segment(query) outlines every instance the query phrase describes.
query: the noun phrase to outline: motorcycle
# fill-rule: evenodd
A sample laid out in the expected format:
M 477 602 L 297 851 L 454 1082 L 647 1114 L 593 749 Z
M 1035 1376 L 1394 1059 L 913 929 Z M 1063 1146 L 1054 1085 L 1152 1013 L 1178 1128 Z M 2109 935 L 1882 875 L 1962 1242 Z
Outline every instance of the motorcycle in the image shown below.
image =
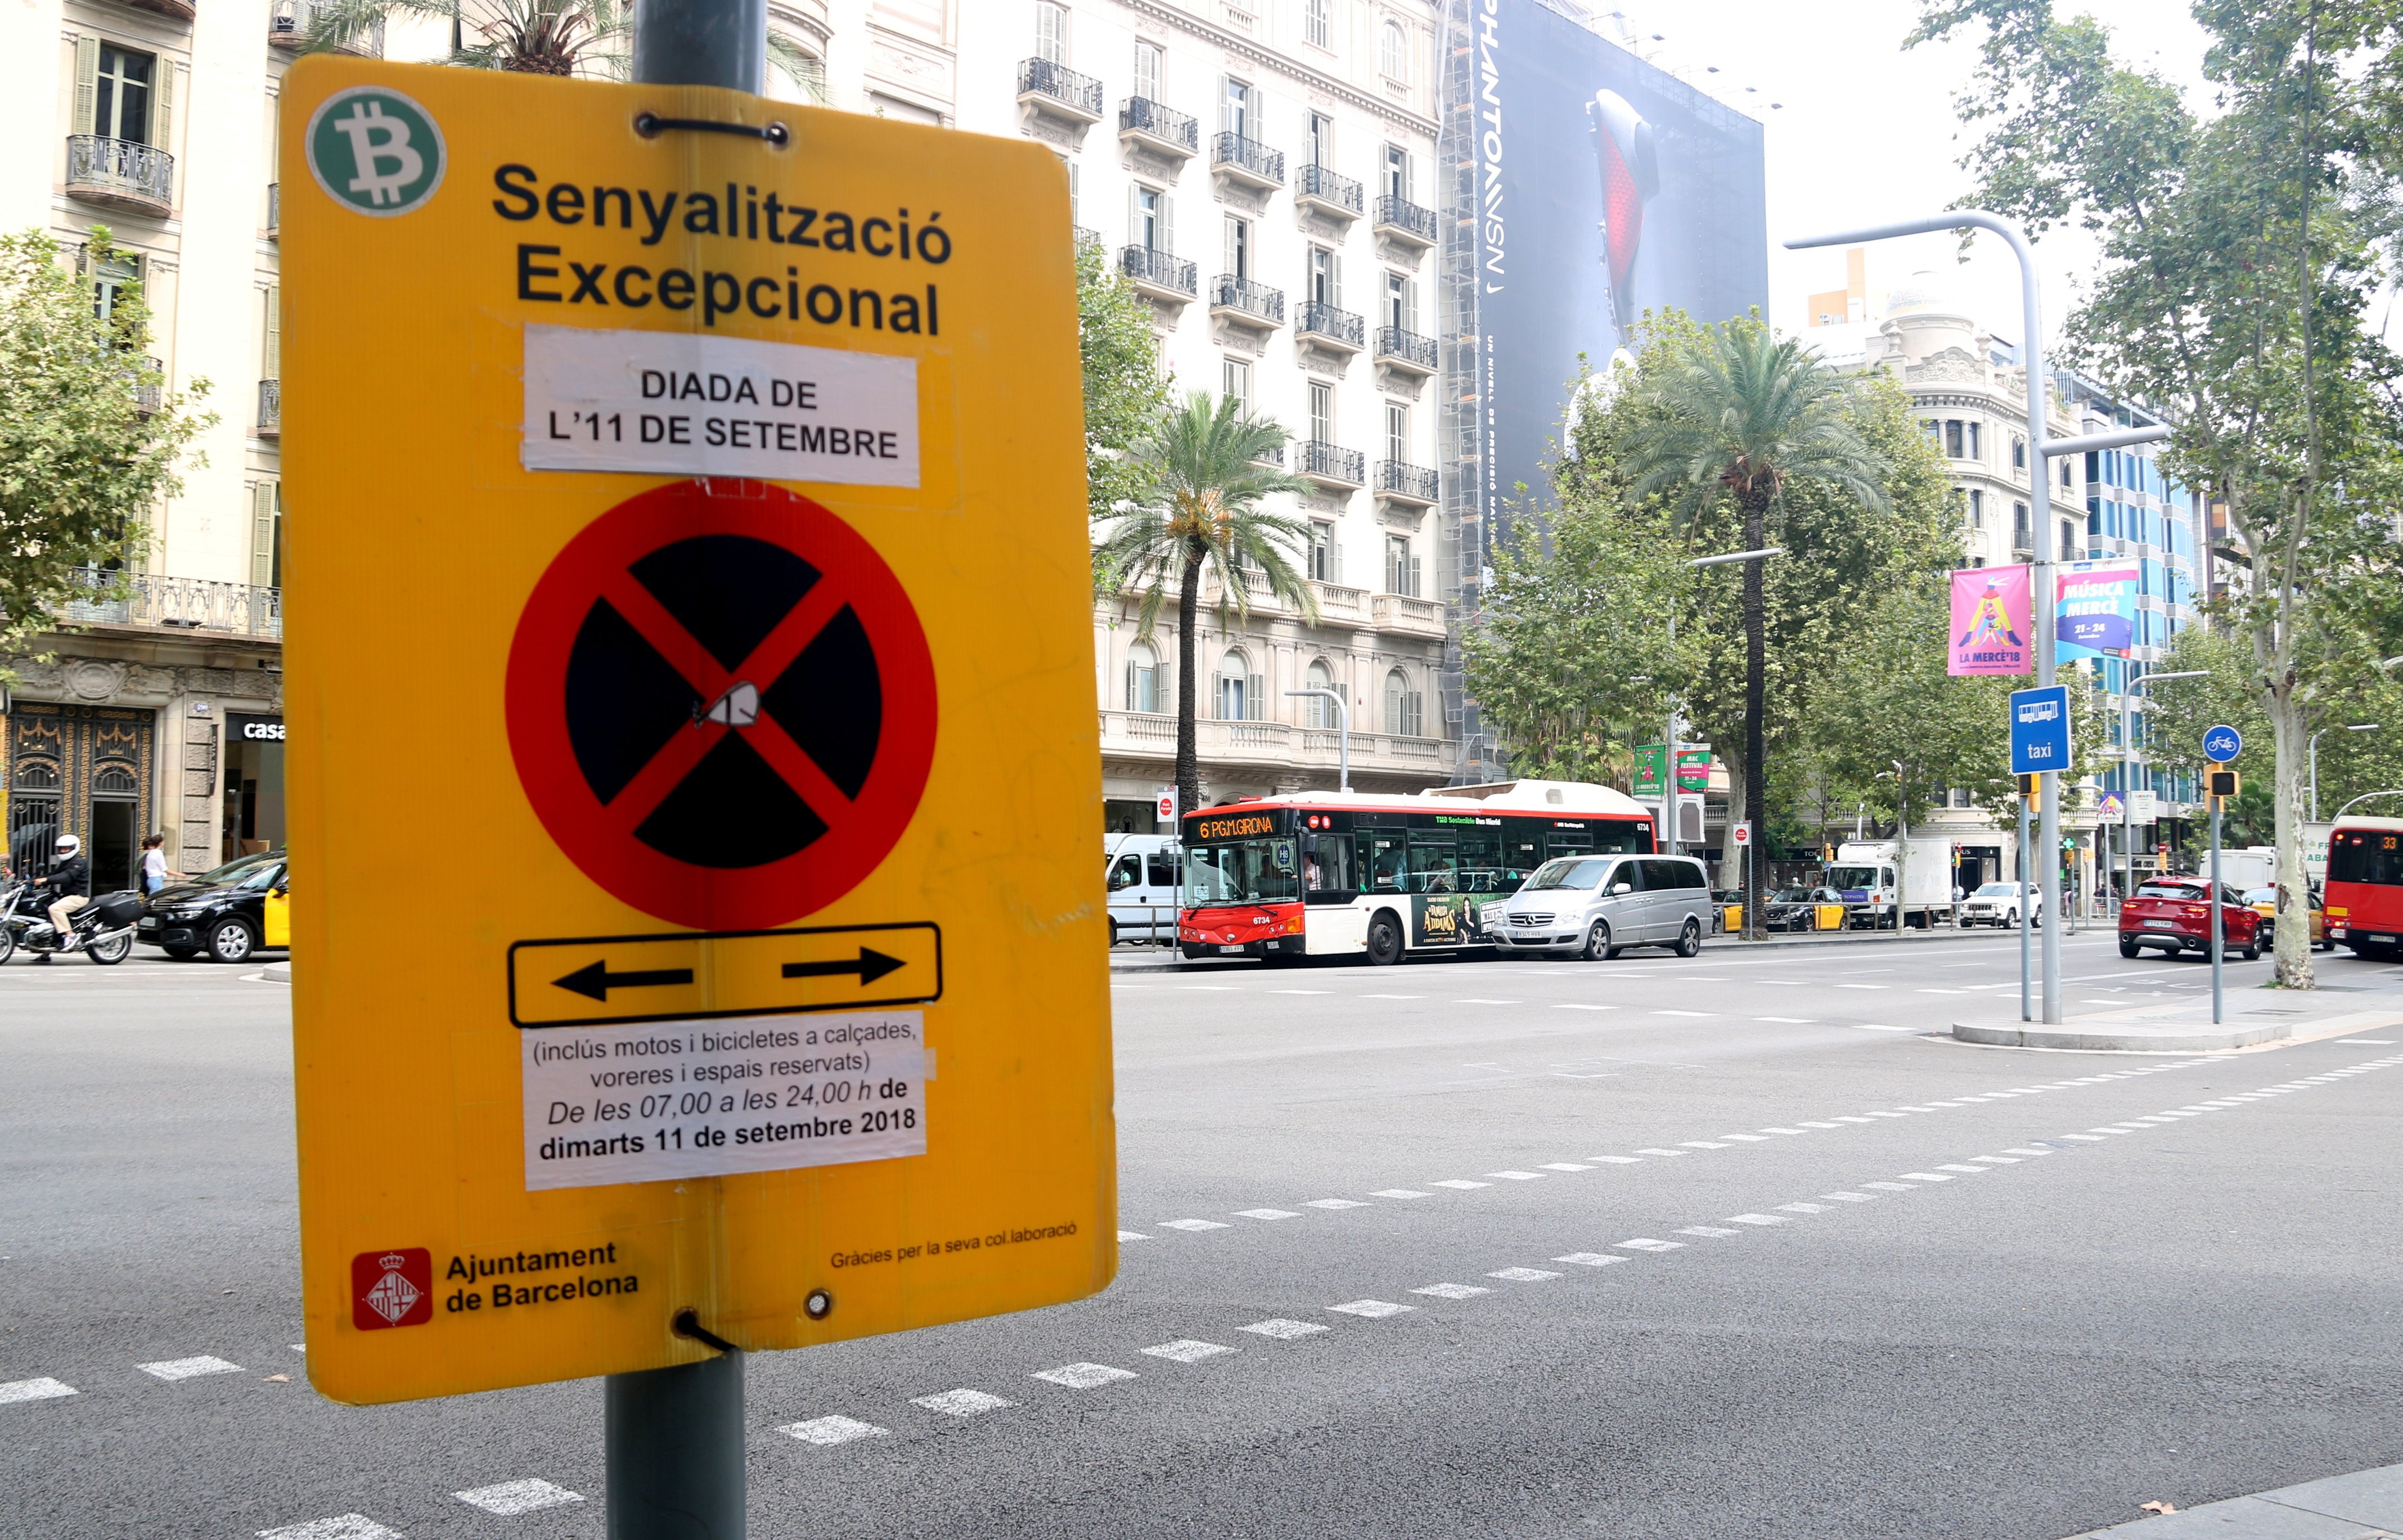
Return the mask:
M 76 949 L 96 964 L 110 965 L 122 962 L 132 950 L 135 923 L 143 909 L 140 895 L 127 890 L 96 897 L 71 916 L 68 929 L 78 944 Z M 48 916 L 44 892 L 31 882 L 21 882 L 0 893 L 0 964 L 5 964 L 21 949 L 39 958 L 66 951 Z

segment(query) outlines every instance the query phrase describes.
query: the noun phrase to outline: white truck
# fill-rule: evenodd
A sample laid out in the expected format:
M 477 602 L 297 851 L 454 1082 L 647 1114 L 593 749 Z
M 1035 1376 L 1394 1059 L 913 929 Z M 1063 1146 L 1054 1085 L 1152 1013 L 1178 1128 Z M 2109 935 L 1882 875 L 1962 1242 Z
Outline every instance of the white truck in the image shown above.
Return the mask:
M 1853 927 L 1885 928 L 1895 924 L 1897 896 L 1912 928 L 1927 928 L 1936 915 L 1950 915 L 1953 884 L 1953 844 L 1948 837 L 1913 835 L 1908 841 L 1907 861 L 1895 839 L 1843 842 L 1823 874 L 1823 883 L 1841 895 L 1848 909 L 1847 923 Z

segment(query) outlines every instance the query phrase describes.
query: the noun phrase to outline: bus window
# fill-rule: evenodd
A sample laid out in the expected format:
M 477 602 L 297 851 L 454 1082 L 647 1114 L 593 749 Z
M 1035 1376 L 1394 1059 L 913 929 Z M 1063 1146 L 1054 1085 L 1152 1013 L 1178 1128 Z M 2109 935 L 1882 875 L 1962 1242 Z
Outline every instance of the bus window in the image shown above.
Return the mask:
M 1644 853 L 1653 851 L 1649 822 L 1612 822 L 1590 831 L 1590 848 L 1597 852 L 1627 853 Z
M 1543 862 L 1540 836 L 1534 832 L 1521 832 L 1513 830 L 1506 835 L 1502 892 L 1515 892 Z
M 1503 841 L 1499 831 L 1487 829 L 1461 829 L 1456 834 L 1462 891 L 1478 894 L 1496 894 L 1508 891 L 1513 884 L 1506 884 L 1503 875 Z
M 1300 898 L 1299 879 L 1295 865 L 1295 841 L 1289 838 L 1190 847 L 1185 854 L 1185 904 L 1188 909 L 1240 903 L 1296 902 Z
M 1413 839 L 1410 848 L 1410 892 L 1429 894 L 1450 894 L 1459 892 L 1459 860 L 1450 834 L 1436 834 L 1431 838 L 1423 834 Z
M 1548 856 L 1588 853 L 1594 849 L 1592 834 L 1585 830 L 1549 830 L 1546 836 L 1546 849 Z
M 1389 833 L 1376 833 L 1367 837 L 1368 851 L 1367 863 L 1369 888 L 1375 891 L 1398 893 L 1407 891 L 1408 860 L 1406 837 L 1399 831 Z
M 1351 893 L 1358 891 L 1353 860 L 1354 843 L 1350 835 L 1320 834 L 1305 838 L 1304 874 L 1305 891 L 1311 893 Z
M 2331 843 L 2327 881 L 2403 886 L 2403 836 L 2386 830 L 2343 830 Z

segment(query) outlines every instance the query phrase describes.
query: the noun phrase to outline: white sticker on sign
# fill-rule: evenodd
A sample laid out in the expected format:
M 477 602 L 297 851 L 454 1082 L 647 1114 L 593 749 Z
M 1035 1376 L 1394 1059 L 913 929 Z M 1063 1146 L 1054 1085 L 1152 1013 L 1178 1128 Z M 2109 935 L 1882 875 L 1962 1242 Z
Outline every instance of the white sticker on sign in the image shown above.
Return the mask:
M 910 358 L 686 333 L 526 326 L 526 329 L 521 464 L 530 470 L 658 473 L 909 487 L 920 485 L 916 361 Z
M 535 1190 L 752 1172 L 918 1156 L 925 1152 L 924 1013 L 905 1011 L 660 1022 L 618 1026 L 521 1031 L 525 1185 Z

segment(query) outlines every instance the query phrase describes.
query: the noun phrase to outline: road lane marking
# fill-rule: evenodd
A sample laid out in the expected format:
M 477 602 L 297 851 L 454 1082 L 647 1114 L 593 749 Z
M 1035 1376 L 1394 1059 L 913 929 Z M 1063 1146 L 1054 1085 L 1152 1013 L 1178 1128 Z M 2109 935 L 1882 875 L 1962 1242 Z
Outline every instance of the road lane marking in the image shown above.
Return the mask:
M 585 1502 L 584 1495 L 540 1478 L 525 1478 L 451 1493 L 454 1499 L 494 1516 L 507 1517 Z
M 1549 1281 L 1563 1277 L 1561 1273 L 1523 1267 L 1512 1267 L 1489 1272 L 1486 1276 L 1506 1281 L 1528 1283 Z
M 1328 1331 L 1330 1328 L 1321 1324 L 1302 1322 L 1285 1319 L 1271 1319 L 1240 1327 L 1242 1331 L 1281 1340 L 1291 1340 Z
M 75 1395 L 80 1393 L 54 1378 L 44 1377 L 0 1384 L 0 1405 Z
M 1009 1407 L 1016 1404 L 1001 1397 L 969 1388 L 962 1388 L 911 1399 L 912 1403 L 924 1408 L 955 1417 L 965 1418 Z
M 1323 1199 L 1305 1201 L 1305 1207 L 1334 1211 L 1373 1206 L 1357 1200 L 1339 1199 Z
M 1640 1237 L 1615 1243 L 1618 1248 L 1651 1253 L 1660 1253 L 1674 1249 L 1681 1249 L 1685 1243 L 1650 1238 Z
M 1500 1179 L 1515 1181 L 1542 1180 L 1541 1172 L 1512 1170 L 1488 1172 L 1488 1175 Z
M 775 1430 L 798 1440 L 816 1446 L 829 1447 L 870 1437 L 889 1436 L 888 1429 L 841 1415 L 829 1415 L 784 1425 Z
M 1579 1252 L 1551 1258 L 1552 1261 L 1587 1267 L 1599 1268 L 1630 1260 L 1625 1257 L 1596 1253 Z
M 1434 1182 L 1429 1185 L 1436 1186 L 1458 1190 L 1470 1190 L 1487 1187 L 1493 1184 L 1463 1179 L 1450 1179 Z
M 1177 1339 L 1173 1341 L 1138 1350 L 1145 1354 L 1184 1364 L 1196 1363 L 1211 1357 L 1231 1353 L 1239 1351 L 1231 1347 L 1193 1339 Z
M 258 1540 L 403 1540 L 399 1533 L 357 1513 L 349 1514 L 256 1532 Z
M 1675 1233 L 1708 1238 L 1724 1238 L 1739 1235 L 1741 1231 L 1707 1226 L 1697 1225 L 1679 1228 Z
M 1029 1377 L 1076 1390 L 1096 1388 L 1102 1385 L 1139 1378 L 1134 1372 L 1098 1363 L 1078 1362 L 1035 1373 Z
M 1429 1193 L 1413 1189 L 1394 1188 L 1372 1191 L 1371 1196 L 1396 1200 L 1424 1199 L 1433 1196 Z
M 1360 1299 L 1327 1307 L 1328 1311 L 1370 1319 L 1381 1319 L 1413 1311 L 1417 1307 L 1373 1299 Z
M 1446 1283 L 1412 1288 L 1411 1293 L 1450 1299 L 1461 1299 L 1491 1293 L 1490 1289 L 1482 1287 Z
M 203 1355 L 174 1360 L 153 1362 L 135 1366 L 143 1372 L 160 1380 L 170 1382 L 215 1374 L 242 1372 L 242 1367 L 214 1356 Z
M 1267 1208 L 1257 1208 L 1236 1212 L 1237 1215 L 1265 1222 L 1271 1222 L 1301 1216 L 1297 1212 Z

